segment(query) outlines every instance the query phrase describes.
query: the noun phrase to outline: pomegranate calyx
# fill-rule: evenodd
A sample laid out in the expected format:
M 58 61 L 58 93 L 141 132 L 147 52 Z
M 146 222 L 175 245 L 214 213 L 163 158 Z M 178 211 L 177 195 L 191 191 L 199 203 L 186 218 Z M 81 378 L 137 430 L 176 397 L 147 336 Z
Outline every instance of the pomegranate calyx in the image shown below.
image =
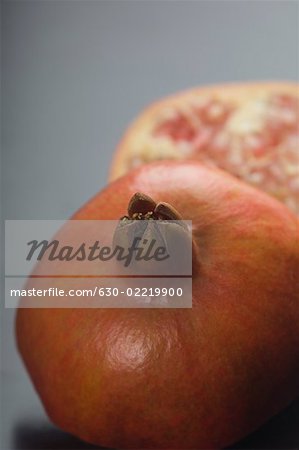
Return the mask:
M 132 196 L 129 202 L 128 209 L 128 216 L 124 216 L 123 219 L 144 220 L 154 219 L 155 220 L 166 220 L 183 221 L 183 219 L 179 212 L 171 205 L 165 202 L 160 202 L 156 203 L 152 198 L 145 194 L 138 192 Z M 186 225 L 182 223 L 183 226 Z
M 160 202 L 156 203 L 152 198 L 143 193 L 137 192 L 131 198 L 128 205 L 128 215 L 123 216 L 119 221 L 118 225 L 114 233 L 113 242 L 114 245 L 120 245 L 128 248 L 137 237 L 141 240 L 146 239 L 148 243 L 154 241 L 156 244 L 167 248 L 176 242 L 178 246 L 190 239 L 189 231 L 187 226 L 182 217 L 175 208 L 165 202 Z

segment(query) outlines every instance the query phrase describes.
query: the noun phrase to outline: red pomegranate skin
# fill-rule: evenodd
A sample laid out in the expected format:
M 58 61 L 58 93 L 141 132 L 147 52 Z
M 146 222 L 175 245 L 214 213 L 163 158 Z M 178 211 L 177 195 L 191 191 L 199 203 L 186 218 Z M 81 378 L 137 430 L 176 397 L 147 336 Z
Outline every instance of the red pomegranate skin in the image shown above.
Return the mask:
M 221 171 L 208 169 L 195 162 L 160 162 L 141 167 L 111 184 L 93 198 L 74 215 L 72 219 L 117 219 L 126 214 L 128 202 L 135 192 L 144 192 L 156 201 L 164 201 L 174 206 L 184 218 L 192 220 L 196 263 L 193 272 L 193 309 L 18 309 L 16 327 L 18 347 L 36 389 L 51 420 L 64 430 L 96 445 L 119 449 L 219 449 L 233 443 L 251 432 L 292 401 L 299 393 L 299 376 L 298 220 L 286 207 L 276 200 Z M 57 280 L 57 285 L 63 286 L 63 280 Z M 31 278 L 30 285 L 34 286 L 35 280 Z

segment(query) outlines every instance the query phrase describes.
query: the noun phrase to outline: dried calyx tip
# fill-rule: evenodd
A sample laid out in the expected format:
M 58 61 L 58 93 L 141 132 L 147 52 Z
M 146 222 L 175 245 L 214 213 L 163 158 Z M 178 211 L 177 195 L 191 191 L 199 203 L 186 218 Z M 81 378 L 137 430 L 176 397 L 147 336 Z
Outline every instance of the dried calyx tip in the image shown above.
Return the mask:
M 128 209 L 128 216 L 126 216 L 122 219 L 137 220 L 166 220 L 183 221 L 182 217 L 174 207 L 165 202 L 160 202 L 156 203 L 152 198 L 143 193 L 137 192 L 132 197 L 129 202 Z

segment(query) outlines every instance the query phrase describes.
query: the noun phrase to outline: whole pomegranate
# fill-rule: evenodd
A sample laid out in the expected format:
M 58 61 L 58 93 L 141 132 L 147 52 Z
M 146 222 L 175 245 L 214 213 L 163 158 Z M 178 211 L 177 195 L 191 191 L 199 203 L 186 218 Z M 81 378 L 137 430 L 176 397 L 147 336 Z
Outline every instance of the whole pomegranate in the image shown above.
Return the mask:
M 133 123 L 129 128 L 120 144 L 111 169 L 111 179 L 115 179 L 140 164 L 162 159 L 196 159 L 209 166 L 218 167 L 257 187 L 280 200 L 299 215 L 299 85 L 295 83 L 248 83 L 238 85 L 232 84 L 193 89 L 162 100 L 146 109 Z
M 299 372 L 298 219 L 280 202 L 219 170 L 211 170 L 194 161 L 176 162 L 163 161 L 142 166 L 111 184 L 92 199 L 75 214 L 73 219 L 118 219 L 127 214 L 128 204 L 137 191 L 150 196 L 148 209 L 153 210 L 155 204 L 166 202 L 176 218 L 176 210 L 185 219 L 192 220 L 193 250 L 193 308 L 185 309 L 19 309 L 16 322 L 17 339 L 19 350 L 49 416 L 59 427 L 91 443 L 111 448 L 190 449 L 219 449 L 239 440 L 287 405 L 299 394 Z M 137 201 L 128 208 L 146 216 L 146 203 Z M 57 286 L 63 286 L 64 279 L 56 279 Z M 30 285 L 34 286 L 38 279 L 31 278 Z

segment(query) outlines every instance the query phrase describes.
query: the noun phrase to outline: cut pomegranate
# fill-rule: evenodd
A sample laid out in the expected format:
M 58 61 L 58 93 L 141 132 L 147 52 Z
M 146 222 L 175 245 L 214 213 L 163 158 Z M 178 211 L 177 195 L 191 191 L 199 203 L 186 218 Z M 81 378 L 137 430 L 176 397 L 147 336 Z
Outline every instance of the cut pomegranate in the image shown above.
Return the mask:
M 139 165 L 158 159 L 180 159 L 189 158 L 196 159 L 208 166 L 216 166 L 253 185 L 282 201 L 292 210 L 299 213 L 299 191 L 298 187 L 299 167 L 299 101 L 298 86 L 290 84 L 275 84 L 268 83 L 257 85 L 226 86 L 194 90 L 164 100 L 145 111 L 130 128 L 121 144 L 112 169 L 112 179 Z

